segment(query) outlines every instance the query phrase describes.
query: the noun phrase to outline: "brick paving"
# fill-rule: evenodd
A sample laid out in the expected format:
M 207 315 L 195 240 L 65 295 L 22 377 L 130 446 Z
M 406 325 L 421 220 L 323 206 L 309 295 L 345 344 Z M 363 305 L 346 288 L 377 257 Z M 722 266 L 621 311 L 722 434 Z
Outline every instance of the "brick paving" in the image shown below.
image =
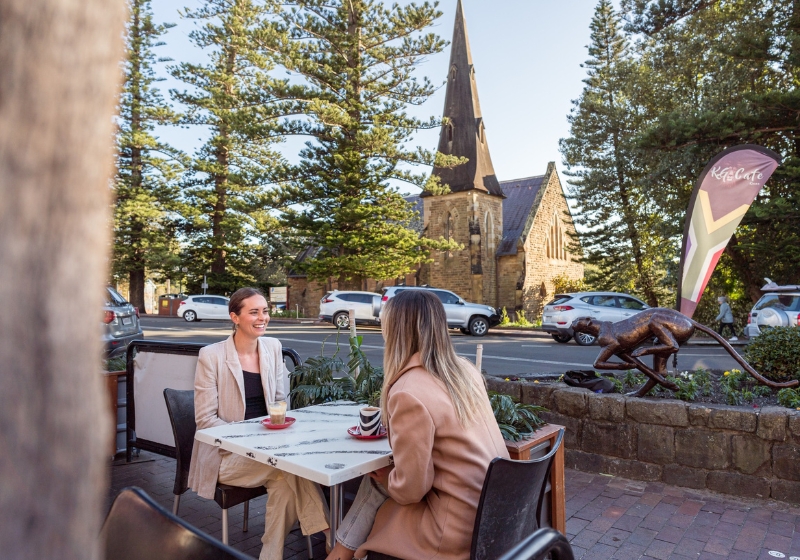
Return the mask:
M 757 500 L 745 500 L 709 492 L 568 470 L 566 474 L 567 512 L 567 534 L 576 557 L 590 560 L 613 559 L 708 560 L 720 559 L 755 560 L 781 558 L 800 560 L 800 506 Z M 108 505 L 123 487 L 139 486 L 170 511 L 174 500 L 172 492 L 175 470 L 175 460 L 143 452 L 138 461 L 127 465 L 123 460 L 116 461 L 110 469 L 111 481 Z M 229 510 L 230 545 L 256 558 L 260 552 L 267 498 L 262 497 L 251 502 L 249 532 L 241 532 L 242 505 Z M 217 538 L 221 538 L 221 510 L 213 501 L 200 498 L 190 491 L 182 496 L 179 516 Z M 297 528 L 287 537 L 284 560 L 301 560 L 308 557 L 305 539 Z M 321 533 L 312 537 L 314 558 L 326 557 Z

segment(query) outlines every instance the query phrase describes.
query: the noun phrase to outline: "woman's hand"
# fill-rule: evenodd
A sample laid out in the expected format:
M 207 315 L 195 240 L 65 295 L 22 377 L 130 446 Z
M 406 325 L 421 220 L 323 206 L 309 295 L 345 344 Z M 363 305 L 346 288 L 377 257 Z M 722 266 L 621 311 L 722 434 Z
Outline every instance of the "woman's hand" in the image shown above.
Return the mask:
M 395 466 L 391 465 L 369 473 L 369 476 L 374 480 L 383 486 L 383 488 L 388 490 L 388 480 L 390 472 L 391 472 Z

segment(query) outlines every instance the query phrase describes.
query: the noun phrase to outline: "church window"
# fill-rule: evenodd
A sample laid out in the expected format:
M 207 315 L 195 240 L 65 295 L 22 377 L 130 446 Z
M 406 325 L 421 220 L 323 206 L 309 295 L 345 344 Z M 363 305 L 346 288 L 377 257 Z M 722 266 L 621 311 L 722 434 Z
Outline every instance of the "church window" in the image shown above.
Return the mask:
M 545 244 L 547 257 L 551 259 L 564 260 L 568 260 L 568 254 L 566 250 L 566 236 L 561 221 L 556 213 L 553 214 L 548 232 L 547 239 Z
M 452 143 L 453 139 L 453 125 L 450 121 L 446 126 L 447 134 L 447 141 Z
M 450 78 L 451 80 L 455 80 L 457 72 L 457 67 L 455 64 L 451 66 L 450 73 Z
M 452 213 L 448 212 L 445 224 L 445 234 L 444 236 L 446 241 L 450 241 L 455 239 L 454 217 Z M 453 257 L 453 252 L 448 250 L 445 255 L 447 257 Z
M 484 225 L 484 230 L 486 237 L 487 241 L 485 245 L 487 247 L 487 251 L 494 251 L 495 247 L 495 228 L 494 223 L 493 216 L 491 212 L 487 212 L 485 216 Z

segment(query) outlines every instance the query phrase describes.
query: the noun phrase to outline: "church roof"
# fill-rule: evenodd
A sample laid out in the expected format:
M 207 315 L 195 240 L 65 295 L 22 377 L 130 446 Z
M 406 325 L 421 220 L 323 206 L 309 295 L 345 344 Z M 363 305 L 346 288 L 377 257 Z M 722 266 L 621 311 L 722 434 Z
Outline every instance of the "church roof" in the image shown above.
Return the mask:
M 526 223 L 534 210 L 533 206 L 537 199 L 540 189 L 548 175 L 544 175 L 512 180 L 499 183 L 506 198 L 503 202 L 503 237 L 497 251 L 497 256 L 517 254 L 517 241 L 524 235 Z
M 466 163 L 450 168 L 434 167 L 432 173 L 440 179 L 442 184 L 447 184 L 452 192 L 460 192 L 476 190 L 503 197 L 503 193 L 494 171 L 492 163 L 478 96 L 475 74 L 461 0 L 459 0 L 456 12 L 443 116 L 445 121 L 440 132 L 438 151 L 444 154 L 468 158 Z

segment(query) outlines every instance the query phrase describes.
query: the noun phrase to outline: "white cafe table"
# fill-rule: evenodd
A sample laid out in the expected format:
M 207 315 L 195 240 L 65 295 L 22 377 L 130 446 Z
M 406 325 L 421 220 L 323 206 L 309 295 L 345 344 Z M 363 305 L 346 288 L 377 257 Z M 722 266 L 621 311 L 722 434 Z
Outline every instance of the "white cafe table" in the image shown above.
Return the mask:
M 270 430 L 261 425 L 261 418 L 196 431 L 195 437 L 197 441 L 213 445 L 329 487 L 331 491 L 330 517 L 331 539 L 334 539 L 342 514 L 342 499 L 341 484 L 392 463 L 392 457 L 388 439 L 361 440 L 351 437 L 346 430 L 358 424 L 358 411 L 363 405 L 346 401 L 328 403 L 287 411 L 287 416 L 295 418 L 296 422 L 286 429 Z

